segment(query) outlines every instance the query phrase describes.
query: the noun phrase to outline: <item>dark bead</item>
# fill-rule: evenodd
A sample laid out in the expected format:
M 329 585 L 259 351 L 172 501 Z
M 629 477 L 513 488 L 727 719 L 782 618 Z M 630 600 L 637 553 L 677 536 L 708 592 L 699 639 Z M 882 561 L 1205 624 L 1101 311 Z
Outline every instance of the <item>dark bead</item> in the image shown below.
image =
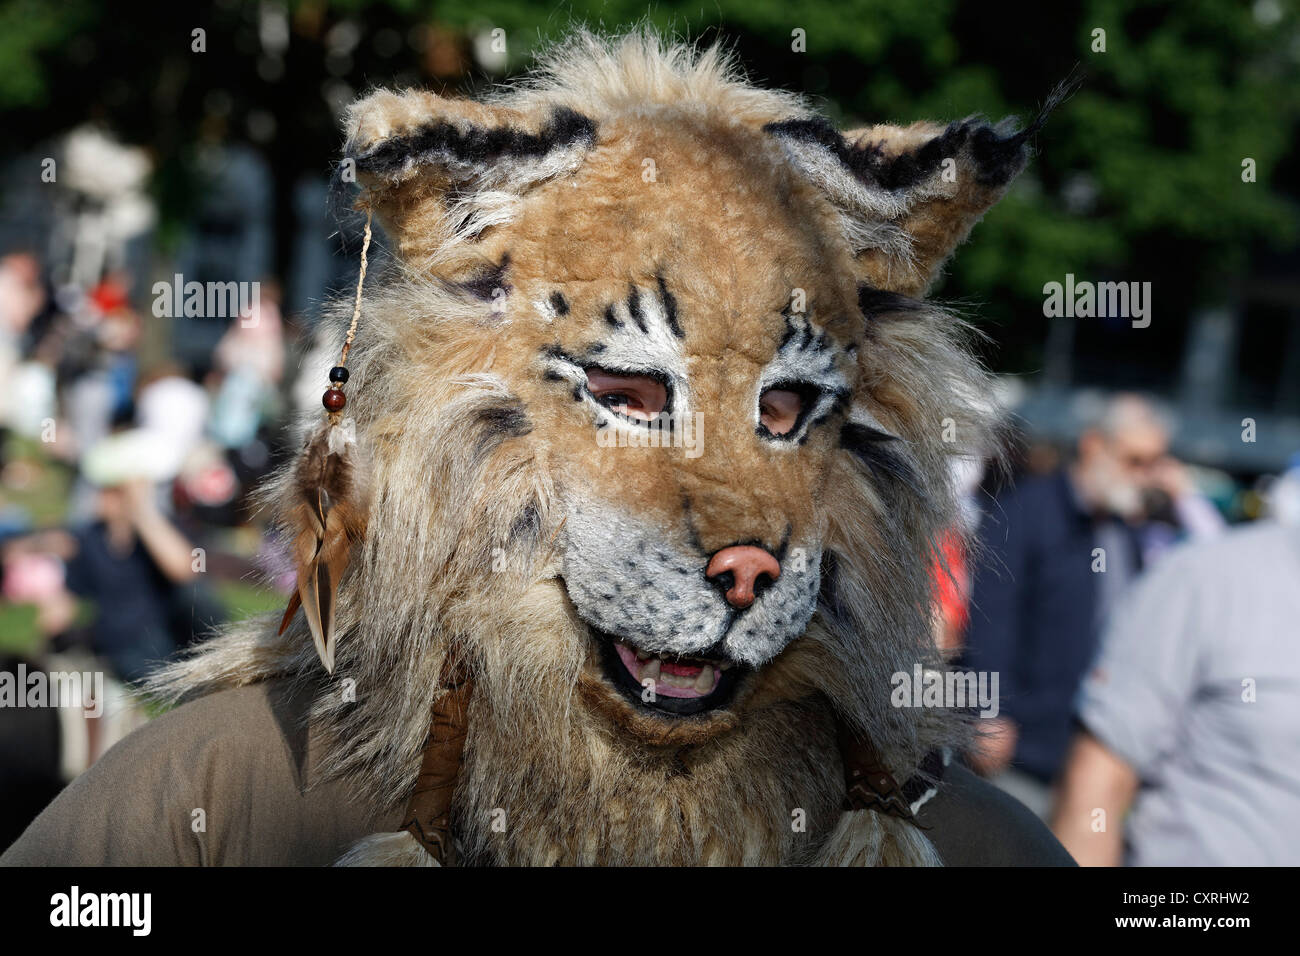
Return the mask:
M 349 376 L 348 370 L 342 366 L 335 366 L 330 370 L 329 379 L 331 382 L 342 383 L 347 383 Z
M 325 408 L 331 412 L 337 412 L 344 408 L 346 401 L 344 393 L 339 389 L 335 387 L 329 389 L 324 393 L 322 401 Z

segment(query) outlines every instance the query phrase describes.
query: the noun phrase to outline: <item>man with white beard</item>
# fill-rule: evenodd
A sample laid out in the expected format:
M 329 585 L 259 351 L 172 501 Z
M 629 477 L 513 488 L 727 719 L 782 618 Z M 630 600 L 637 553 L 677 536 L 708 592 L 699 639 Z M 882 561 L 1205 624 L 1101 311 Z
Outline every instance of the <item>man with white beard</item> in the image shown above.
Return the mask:
M 963 648 L 961 667 L 980 672 L 999 672 L 1001 685 L 1001 715 L 984 723 L 988 732 L 970 758 L 973 765 L 1044 818 L 1050 809 L 1051 787 L 1061 768 L 1069 741 L 1075 696 L 1095 654 L 1104 620 L 1153 553 L 1146 524 L 1157 500 L 1173 522 L 1195 536 L 1215 534 L 1223 524 L 1211 505 L 1196 493 L 1181 464 L 1169 456 L 1169 427 L 1149 402 L 1132 394 L 1112 397 L 1097 420 L 1080 435 L 1074 462 L 1050 474 L 1025 477 L 990 503 L 979 528 L 981 548 L 974 570 L 971 617 Z

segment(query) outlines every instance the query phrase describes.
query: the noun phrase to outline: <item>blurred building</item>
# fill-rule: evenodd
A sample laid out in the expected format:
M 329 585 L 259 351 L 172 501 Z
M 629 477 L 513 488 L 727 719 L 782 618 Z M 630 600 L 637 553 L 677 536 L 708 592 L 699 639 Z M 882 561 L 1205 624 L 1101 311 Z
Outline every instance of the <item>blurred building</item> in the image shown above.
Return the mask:
M 1040 438 L 1064 445 L 1073 441 L 1103 393 L 1122 390 L 1151 391 L 1166 401 L 1175 415 L 1174 453 L 1185 461 L 1220 469 L 1241 477 L 1280 473 L 1300 446 L 1300 253 L 1259 260 L 1252 272 L 1225 294 L 1224 303 L 1185 315 L 1161 313 L 1157 286 L 1151 327 L 1134 331 L 1126 318 L 1063 318 L 1046 319 L 1043 373 L 1016 399 L 1017 411 Z

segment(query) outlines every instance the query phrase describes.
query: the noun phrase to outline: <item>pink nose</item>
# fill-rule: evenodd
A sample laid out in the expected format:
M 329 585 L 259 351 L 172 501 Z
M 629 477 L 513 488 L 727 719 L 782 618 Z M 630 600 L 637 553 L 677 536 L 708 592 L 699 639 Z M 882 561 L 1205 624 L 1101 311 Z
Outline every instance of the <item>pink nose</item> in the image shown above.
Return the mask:
M 763 548 L 747 545 L 740 545 L 722 548 L 712 556 L 706 569 L 706 577 L 725 588 L 726 601 L 738 610 L 749 607 L 755 599 L 755 587 L 760 577 L 765 576 L 774 581 L 780 576 L 780 566 L 775 556 Z M 724 579 L 722 575 L 729 575 L 729 579 Z

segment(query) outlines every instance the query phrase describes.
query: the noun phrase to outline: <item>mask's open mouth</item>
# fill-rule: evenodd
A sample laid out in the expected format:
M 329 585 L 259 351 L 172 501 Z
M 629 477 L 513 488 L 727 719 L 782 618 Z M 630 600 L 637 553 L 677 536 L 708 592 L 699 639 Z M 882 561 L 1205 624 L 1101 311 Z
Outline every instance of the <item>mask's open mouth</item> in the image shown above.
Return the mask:
M 629 641 L 603 632 L 593 632 L 599 645 L 601 662 L 606 677 L 635 705 L 662 715 L 683 716 L 702 714 L 721 708 L 729 702 L 746 671 L 744 666 L 722 658 L 686 656 L 658 656 L 639 649 Z

